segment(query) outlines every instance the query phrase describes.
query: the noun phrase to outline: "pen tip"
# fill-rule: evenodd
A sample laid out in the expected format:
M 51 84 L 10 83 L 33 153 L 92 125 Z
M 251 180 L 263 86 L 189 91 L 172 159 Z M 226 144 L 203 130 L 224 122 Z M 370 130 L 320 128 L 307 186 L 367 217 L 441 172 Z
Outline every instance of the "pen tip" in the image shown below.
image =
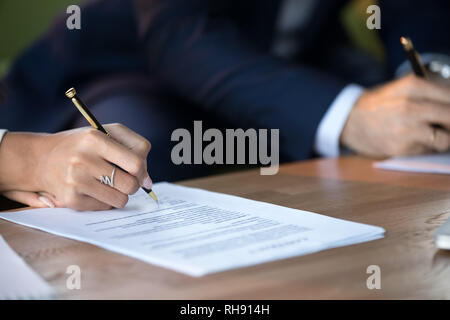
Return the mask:
M 156 203 L 160 203 L 159 202 L 154 192 L 152 191 L 151 190 L 148 194 L 151 196 Z
M 406 37 L 403 37 L 403 35 L 400 39 L 401 42 L 404 47 L 409 50 L 410 49 L 412 49 L 412 43 L 410 39 Z

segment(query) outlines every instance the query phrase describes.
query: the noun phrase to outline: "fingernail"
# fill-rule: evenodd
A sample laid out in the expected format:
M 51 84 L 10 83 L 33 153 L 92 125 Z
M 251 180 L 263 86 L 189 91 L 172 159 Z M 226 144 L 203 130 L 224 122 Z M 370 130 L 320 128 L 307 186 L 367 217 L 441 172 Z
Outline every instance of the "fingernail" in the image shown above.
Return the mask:
M 146 189 L 151 189 L 152 187 L 152 179 L 151 181 L 150 177 L 146 177 L 144 180 L 143 185 Z
M 51 200 L 46 197 L 42 196 L 40 196 L 39 199 L 40 201 L 50 208 L 55 208 L 55 206 Z

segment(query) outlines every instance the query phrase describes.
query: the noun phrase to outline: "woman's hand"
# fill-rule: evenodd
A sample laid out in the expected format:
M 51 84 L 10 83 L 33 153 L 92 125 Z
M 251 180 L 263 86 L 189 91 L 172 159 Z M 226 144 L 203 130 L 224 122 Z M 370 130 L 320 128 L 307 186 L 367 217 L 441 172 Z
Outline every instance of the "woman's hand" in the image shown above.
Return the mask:
M 124 207 L 128 200 L 128 195 L 135 193 L 141 185 L 151 189 L 152 182 L 147 172 L 146 159 L 151 146 L 147 140 L 124 126 L 119 124 L 105 125 L 105 129 L 110 133 L 111 138 L 97 130 L 88 128 L 77 129 L 49 135 L 41 135 L 14 133 L 8 133 L 5 137 L 0 149 L 0 190 L 8 197 L 35 206 L 40 201 L 48 206 L 67 207 L 78 210 L 106 210 L 112 207 L 119 208 Z M 100 183 L 100 176 L 107 176 L 111 178 L 112 172 L 116 165 L 113 187 Z

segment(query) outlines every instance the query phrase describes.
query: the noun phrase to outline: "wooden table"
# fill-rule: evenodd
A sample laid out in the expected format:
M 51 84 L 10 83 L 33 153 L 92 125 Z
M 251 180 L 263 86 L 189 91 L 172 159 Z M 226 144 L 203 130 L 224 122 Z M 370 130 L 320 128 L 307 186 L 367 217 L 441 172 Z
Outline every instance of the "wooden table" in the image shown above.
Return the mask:
M 0 232 L 9 244 L 44 278 L 58 291 L 58 298 L 67 299 L 91 298 L 148 299 L 355 299 L 405 298 L 450 299 L 450 252 L 437 250 L 434 245 L 433 240 L 435 229 L 450 217 L 450 176 L 405 173 L 375 170 L 369 160 L 356 157 L 345 157 L 338 159 L 315 160 L 284 165 L 276 176 L 260 176 L 258 170 L 216 176 L 183 182 L 182 184 L 311 211 L 326 215 L 384 227 L 387 232 L 384 239 L 320 252 L 313 254 L 211 275 L 200 278 L 194 278 L 155 266 L 87 244 L 49 234 L 0 220 Z M 70 265 L 79 265 L 82 272 L 82 290 L 66 290 L 66 268 Z M 381 290 L 367 290 L 366 281 L 369 276 L 366 272 L 368 265 L 378 265 L 381 269 Z

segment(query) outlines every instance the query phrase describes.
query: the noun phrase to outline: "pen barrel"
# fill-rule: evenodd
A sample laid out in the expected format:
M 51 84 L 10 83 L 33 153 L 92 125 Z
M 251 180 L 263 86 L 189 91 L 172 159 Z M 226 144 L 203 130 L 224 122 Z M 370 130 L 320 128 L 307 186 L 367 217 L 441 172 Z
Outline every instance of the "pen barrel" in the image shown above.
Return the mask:
M 415 50 L 408 50 L 407 53 L 407 55 L 413 70 L 416 75 L 423 78 L 426 78 L 426 71 L 422 64 L 421 65 L 421 61 L 420 57 Z
M 92 127 L 108 135 L 110 135 L 108 133 L 98 121 L 92 114 L 83 102 L 78 97 L 74 96 L 71 100 L 77 108 L 82 114 L 90 124 Z

